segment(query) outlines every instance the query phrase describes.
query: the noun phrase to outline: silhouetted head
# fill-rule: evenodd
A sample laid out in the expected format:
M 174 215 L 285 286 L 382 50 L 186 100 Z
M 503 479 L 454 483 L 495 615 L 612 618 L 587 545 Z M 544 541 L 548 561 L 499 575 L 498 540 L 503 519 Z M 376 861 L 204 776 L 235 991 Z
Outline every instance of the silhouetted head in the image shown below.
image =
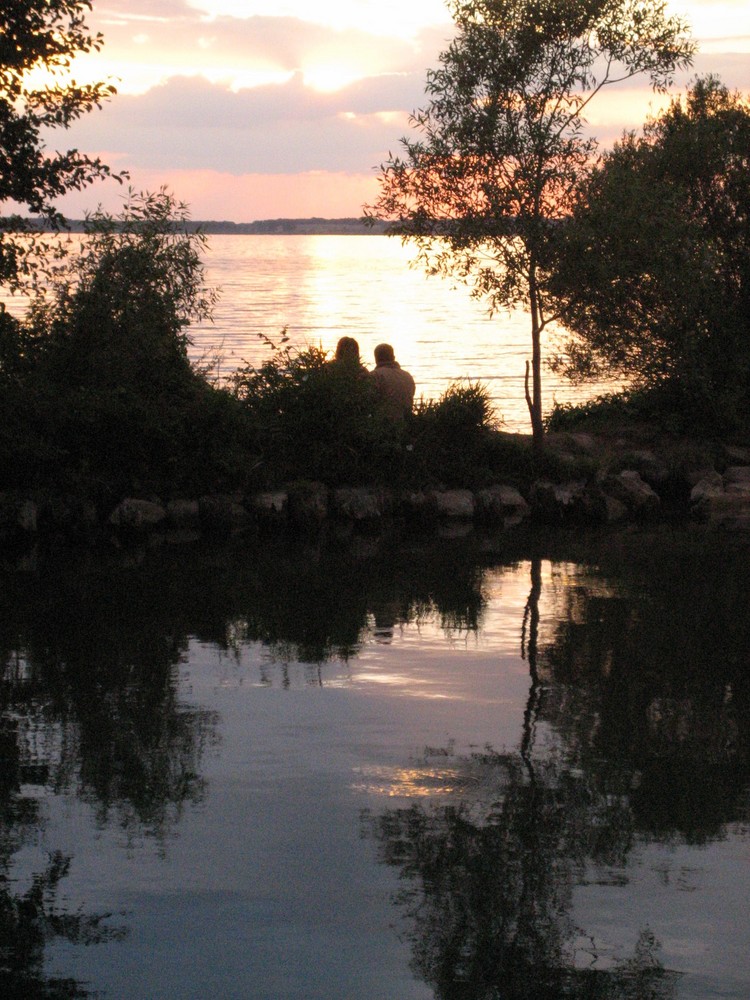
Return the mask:
M 360 359 L 359 346 L 357 341 L 353 338 L 344 335 L 338 342 L 336 348 L 335 355 L 336 361 L 346 361 L 352 363 L 358 363 Z
M 395 360 L 394 348 L 389 344 L 380 344 L 374 348 L 374 355 L 376 364 L 384 364 L 393 363 Z

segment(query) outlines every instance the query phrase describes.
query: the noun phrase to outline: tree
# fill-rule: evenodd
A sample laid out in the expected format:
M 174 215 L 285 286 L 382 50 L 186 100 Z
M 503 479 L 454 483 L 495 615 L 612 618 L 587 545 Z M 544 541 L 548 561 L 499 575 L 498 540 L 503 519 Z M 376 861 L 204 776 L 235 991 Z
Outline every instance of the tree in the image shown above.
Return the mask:
M 85 384 L 147 392 L 187 382 L 192 384 L 197 377 L 188 358 L 189 339 L 185 331 L 192 322 L 210 318 L 217 293 L 206 285 L 202 256 L 208 240 L 203 232 L 190 227 L 188 208 L 163 187 L 158 193 L 129 191 L 123 211 L 116 217 L 99 210 L 89 215 L 85 223 L 86 240 L 80 245 L 80 251 L 52 281 L 53 303 L 39 307 L 43 336 L 51 338 L 48 353 L 68 384 Z
M 77 118 L 99 106 L 116 91 L 110 83 L 78 84 L 68 76 L 74 56 L 101 49 L 102 34 L 92 35 L 84 22 L 92 0 L 15 0 L 0 7 L 0 203 L 10 202 L 43 219 L 55 229 L 65 220 L 54 206 L 55 199 L 72 190 L 80 190 L 98 179 L 113 176 L 120 181 L 101 160 L 73 150 L 49 153 L 44 144 L 44 132 L 51 129 L 67 129 Z M 18 241 L 12 234 L 29 227 L 28 222 L 17 215 L 0 220 L 0 281 L 13 285 L 34 273 L 40 262 L 32 240 Z
M 750 405 L 750 104 L 711 76 L 698 80 L 662 114 L 647 123 L 641 136 L 629 132 L 603 159 L 582 190 L 580 201 L 565 228 L 565 248 L 553 285 L 572 334 L 561 369 L 574 378 L 615 376 L 640 389 L 664 391 L 695 422 L 726 427 Z
M 676 69 L 689 65 L 694 50 L 682 19 L 666 16 L 664 2 L 635 0 L 448 0 L 459 32 L 441 57 L 441 68 L 428 71 L 426 89 L 430 102 L 410 118 L 421 138 L 402 138 L 403 158 L 391 156 L 381 168 L 379 198 L 365 213 L 394 222 L 391 231 L 417 244 L 419 261 L 429 273 L 457 276 L 469 284 L 475 297 L 487 299 L 491 313 L 498 308 L 524 305 L 530 313 L 532 390 L 526 377 L 526 393 L 535 444 L 542 444 L 541 334 L 557 316 L 547 301 L 545 282 L 553 222 L 571 211 L 576 189 L 596 153 L 596 141 L 585 134 L 585 114 L 591 101 L 605 86 L 646 73 L 655 89 L 666 90 Z

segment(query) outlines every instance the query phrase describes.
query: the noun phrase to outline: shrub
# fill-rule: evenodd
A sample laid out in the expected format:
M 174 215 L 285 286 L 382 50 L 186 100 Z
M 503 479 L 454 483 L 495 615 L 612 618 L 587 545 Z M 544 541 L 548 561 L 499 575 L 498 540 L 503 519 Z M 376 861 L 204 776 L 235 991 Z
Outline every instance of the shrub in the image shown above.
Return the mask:
M 187 229 L 185 208 L 164 191 L 156 195 L 132 195 L 124 212 L 116 219 L 98 212 L 88 220 L 89 234 L 78 257 L 59 275 L 47 298 L 37 300 L 21 324 L 0 313 L 0 382 L 5 386 L 1 407 L 8 432 L 0 434 L 0 456 L 14 489 L 83 489 L 105 498 L 132 491 L 170 493 L 241 486 L 246 479 L 247 421 L 243 409 L 231 394 L 215 388 L 189 363 L 187 328 L 192 320 L 208 314 L 213 294 L 204 285 L 200 253 L 204 239 Z
M 419 404 L 410 427 L 412 451 L 408 477 L 416 484 L 422 485 L 430 483 L 450 486 L 475 487 L 485 485 L 493 479 L 493 450 L 495 442 L 493 412 L 487 388 L 480 383 L 458 382 L 450 385 L 438 400 Z
M 260 475 L 269 483 L 295 479 L 319 480 L 331 486 L 386 481 L 393 479 L 404 445 L 404 428 L 390 420 L 381 412 L 375 387 L 362 366 L 330 361 L 325 352 L 315 347 L 300 349 L 283 346 L 275 349 L 273 355 L 259 367 L 245 366 L 235 374 L 234 389 L 248 415 L 254 447 L 261 459 Z

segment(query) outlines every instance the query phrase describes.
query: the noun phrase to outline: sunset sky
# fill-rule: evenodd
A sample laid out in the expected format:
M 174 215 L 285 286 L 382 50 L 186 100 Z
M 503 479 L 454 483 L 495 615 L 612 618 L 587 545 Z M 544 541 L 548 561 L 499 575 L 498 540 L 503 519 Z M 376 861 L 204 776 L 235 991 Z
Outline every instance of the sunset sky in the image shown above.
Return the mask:
M 153 191 L 164 185 L 189 204 L 192 218 L 243 221 L 277 217 L 356 216 L 375 193 L 377 168 L 408 129 L 407 114 L 424 103 L 425 71 L 435 65 L 453 30 L 443 0 L 247 0 L 95 0 L 88 24 L 105 35 L 103 52 L 75 64 L 77 80 L 114 78 L 119 94 L 102 109 L 83 118 L 65 137 L 55 134 L 49 146 L 81 149 L 102 156 L 113 168 L 130 170 L 132 187 Z M 669 12 L 687 16 L 700 49 L 692 71 L 678 80 L 678 91 L 697 73 L 716 72 L 729 87 L 750 93 L 750 4 L 745 0 L 669 3 Z M 601 98 L 589 117 L 594 134 L 605 143 L 643 122 L 655 99 L 645 82 L 632 83 Z M 60 201 L 60 207 L 72 218 L 100 204 L 116 212 L 124 195 L 121 187 L 99 185 Z

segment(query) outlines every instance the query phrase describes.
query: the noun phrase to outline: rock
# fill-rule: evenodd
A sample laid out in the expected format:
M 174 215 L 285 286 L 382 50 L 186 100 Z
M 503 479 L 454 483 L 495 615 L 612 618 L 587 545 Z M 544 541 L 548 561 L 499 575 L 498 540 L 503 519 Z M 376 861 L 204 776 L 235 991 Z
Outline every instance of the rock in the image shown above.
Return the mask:
M 473 492 L 463 489 L 453 489 L 449 490 L 434 490 L 429 492 L 428 501 L 439 517 L 472 520 L 475 514 L 476 504 Z
M 0 494 L 0 540 L 25 537 L 36 534 L 38 527 L 39 510 L 37 504 L 32 500 L 9 494 Z
M 16 516 L 16 522 L 20 530 L 25 534 L 32 534 L 36 533 L 38 525 L 38 505 L 33 501 L 28 499 L 21 501 Z
M 529 498 L 533 520 L 550 525 L 599 523 L 607 519 L 604 498 L 599 488 L 588 486 L 585 482 L 577 480 L 559 484 L 544 480 L 539 480 L 532 485 Z
M 609 524 L 613 524 L 622 522 L 628 519 L 629 514 L 629 510 L 626 504 L 620 500 L 612 496 L 605 494 L 603 499 L 604 503 L 604 520 Z
M 627 454 L 628 464 L 646 481 L 650 484 L 665 482 L 669 475 L 669 469 L 651 450 L 641 449 L 639 450 L 629 450 Z
M 427 492 L 416 490 L 418 491 L 404 491 L 399 496 L 398 505 L 400 509 L 407 517 L 422 518 L 434 516 L 435 510 L 430 506 L 429 499 Z
M 108 518 L 108 523 L 120 531 L 136 533 L 146 533 L 153 530 L 164 522 L 166 518 L 166 510 L 159 502 L 135 498 L 125 498 L 117 505 Z
M 604 493 L 624 503 L 630 513 L 638 517 L 648 516 L 656 512 L 660 506 L 660 499 L 657 493 L 645 482 L 636 470 L 624 470 L 617 475 L 608 478 L 603 485 Z
M 714 470 L 707 474 L 698 482 L 693 487 L 690 493 L 690 504 L 694 505 L 708 498 L 723 495 L 725 491 L 723 478 L 719 473 Z
M 272 490 L 258 493 L 253 495 L 250 502 L 253 510 L 262 514 L 275 515 L 282 515 L 286 514 L 289 500 L 289 495 L 287 490 Z
M 381 490 L 365 487 L 344 487 L 334 490 L 331 499 L 333 512 L 336 517 L 360 523 L 370 521 L 379 520 L 386 511 L 389 505 L 385 494 Z
M 288 492 L 288 512 L 290 521 L 298 527 L 319 526 L 325 521 L 328 515 L 329 497 L 329 491 L 324 484 L 316 482 L 308 482 L 291 485 Z
M 734 493 L 726 492 L 720 495 L 705 497 L 693 507 L 693 516 L 710 526 L 733 532 L 750 532 L 750 494 L 738 492 Z
M 507 527 L 518 524 L 528 517 L 530 513 L 529 505 L 517 489 L 511 485 L 497 484 L 479 491 L 476 495 L 476 514 L 482 520 L 502 523 Z
M 453 518 L 447 521 L 444 521 L 436 525 L 436 532 L 439 537 L 446 540 L 453 540 L 466 538 L 474 532 L 474 524 L 470 520 Z
M 726 469 L 723 478 L 723 483 L 727 493 L 736 494 L 741 494 L 750 496 L 750 466 L 734 466 Z
M 705 472 L 690 491 L 690 503 L 693 504 L 699 503 L 707 497 L 721 496 L 724 491 L 724 479 L 715 469 L 711 469 L 710 472 Z
M 209 533 L 222 534 L 231 534 L 247 526 L 250 522 L 250 516 L 248 511 L 236 495 L 208 495 L 199 499 L 199 518 L 203 530 Z
M 176 499 L 168 502 L 166 506 L 167 521 L 170 527 L 179 531 L 197 529 L 200 523 L 200 506 L 198 500 Z
M 740 465 L 745 465 L 750 466 L 750 447 L 734 445 L 724 445 L 723 450 L 728 461 Z

